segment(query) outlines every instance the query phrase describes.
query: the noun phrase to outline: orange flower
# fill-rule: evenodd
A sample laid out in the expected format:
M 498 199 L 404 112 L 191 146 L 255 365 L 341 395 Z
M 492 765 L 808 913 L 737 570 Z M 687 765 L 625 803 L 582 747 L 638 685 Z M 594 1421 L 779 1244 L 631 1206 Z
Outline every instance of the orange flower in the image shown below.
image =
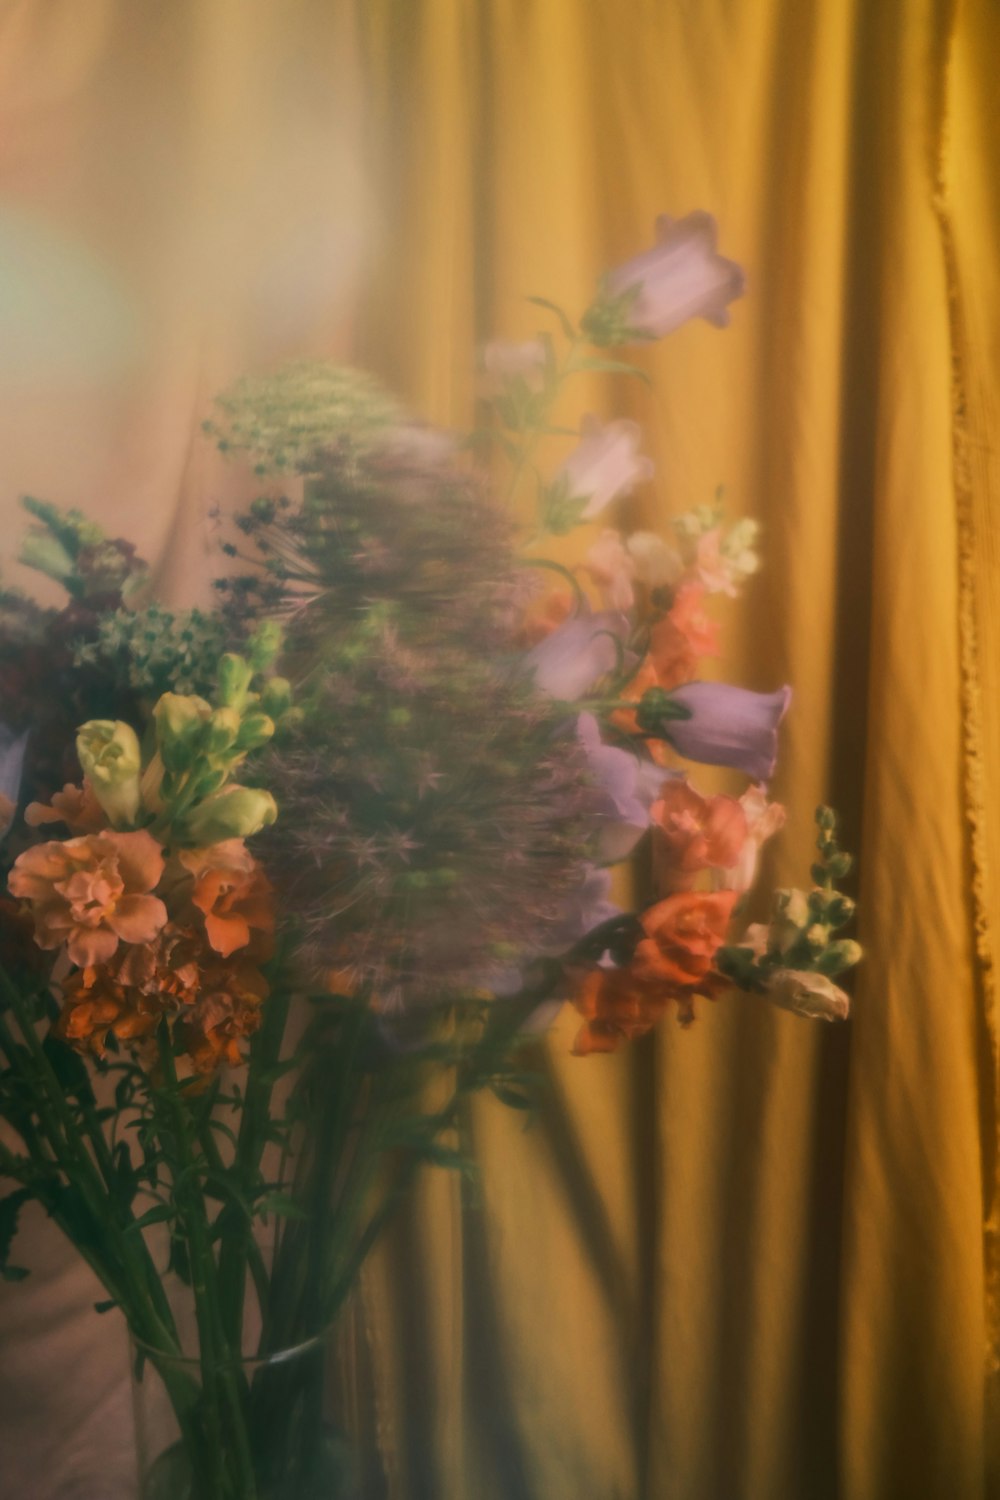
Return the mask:
M 645 911 L 639 920 L 648 936 L 637 944 L 632 964 L 635 973 L 641 978 L 684 987 L 696 987 L 709 977 L 715 953 L 724 940 L 737 896 L 733 890 L 710 893 L 683 892 L 672 895 Z
M 664 782 L 658 799 L 651 807 L 651 821 L 655 829 L 657 873 L 665 889 L 676 891 L 690 889 L 697 873 L 708 868 L 730 869 L 738 862 L 748 835 L 747 817 L 738 799 L 723 795 L 703 797 L 683 777 Z
M 267 982 L 260 970 L 248 961 L 213 964 L 202 971 L 197 999 L 192 1009 L 181 1018 L 179 1034 L 196 1073 L 207 1076 L 224 1064 L 236 1067 L 243 1060 L 239 1043 L 258 1029 L 260 1018 L 260 1009 L 269 992 Z
M 679 633 L 684 637 L 695 656 L 718 655 L 720 650 L 719 634 L 720 628 L 718 621 L 714 620 L 704 611 L 703 603 L 707 587 L 702 583 L 692 581 L 681 585 L 677 590 L 667 618 Z
M 585 1020 L 574 1039 L 573 1052 L 579 1055 L 614 1051 L 620 1040 L 633 1040 L 651 1030 L 661 1019 L 673 996 L 665 985 L 653 986 L 641 981 L 630 968 L 592 970 L 584 978 L 573 1002 Z
M 49 805 L 37 802 L 30 803 L 25 810 L 24 819 L 29 826 L 36 827 L 51 823 L 64 823 L 72 832 L 80 834 L 95 832 L 107 827 L 108 820 L 89 782 L 85 779 L 81 788 L 67 782 L 62 791 L 54 794 Z
M 11 893 L 29 902 L 35 924 L 35 941 L 42 949 L 55 949 L 65 943 L 70 960 L 82 969 L 109 960 L 120 943 L 149 943 L 167 922 L 167 911 L 162 901 L 150 894 L 164 871 L 162 846 L 146 831 L 124 833 L 105 831 L 61 842 L 51 841 L 26 850 L 15 862 L 8 882 Z
M 224 957 L 249 944 L 254 931 L 261 934 L 273 934 L 275 922 L 270 882 L 242 839 L 236 838 L 219 842 L 206 848 L 180 851 L 178 857 L 185 868 L 194 878 L 192 901 L 203 914 L 206 933 L 212 948 Z
M 122 1043 L 147 1043 L 164 1018 L 174 1027 L 195 1073 L 206 1076 L 223 1063 L 235 1065 L 241 1062 L 240 1041 L 257 1029 L 261 1004 L 268 994 L 268 985 L 261 971 L 248 961 L 221 961 L 215 953 L 205 948 L 203 936 L 169 924 L 151 943 L 120 949 L 108 962 L 76 971 L 64 984 L 64 1004 L 55 1032 L 78 1049 L 103 1056 L 110 1032 Z
M 672 896 L 643 913 L 640 920 L 648 936 L 637 944 L 631 963 L 619 968 L 596 968 L 584 974 L 572 999 L 585 1020 L 572 1045 L 576 1054 L 614 1051 L 620 1040 L 632 1040 L 653 1029 L 671 1003 L 677 1007 L 680 1023 L 689 1024 L 694 1018 L 693 1001 L 698 994 L 712 996 L 726 983 L 711 967 L 714 955 L 725 936 L 736 895 L 735 891 L 709 894 L 684 893 Z

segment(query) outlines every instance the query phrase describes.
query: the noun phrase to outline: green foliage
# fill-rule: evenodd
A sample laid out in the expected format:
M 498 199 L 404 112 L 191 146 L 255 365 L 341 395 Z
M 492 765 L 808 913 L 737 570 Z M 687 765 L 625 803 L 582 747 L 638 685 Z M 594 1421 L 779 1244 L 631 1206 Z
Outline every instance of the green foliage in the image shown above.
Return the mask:
M 74 659 L 77 666 L 104 667 L 118 684 L 146 698 L 154 699 L 166 692 L 209 696 L 215 684 L 220 656 L 236 643 L 232 625 L 219 615 L 195 609 L 174 613 L 154 604 L 140 611 L 119 610 L 100 619 L 95 640 L 77 645 Z

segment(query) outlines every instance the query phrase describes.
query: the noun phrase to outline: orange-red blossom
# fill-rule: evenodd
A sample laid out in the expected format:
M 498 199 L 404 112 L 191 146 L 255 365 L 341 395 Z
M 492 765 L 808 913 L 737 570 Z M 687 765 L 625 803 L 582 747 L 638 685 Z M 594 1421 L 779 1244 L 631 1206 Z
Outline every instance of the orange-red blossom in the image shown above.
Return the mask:
M 699 994 L 711 996 L 725 983 L 712 967 L 715 953 L 725 939 L 737 893 L 731 890 L 711 893 L 680 892 L 644 911 L 640 919 L 645 935 L 637 945 L 630 964 L 619 968 L 596 968 L 586 973 L 573 1000 L 584 1019 L 573 1046 L 577 1054 L 614 1051 L 621 1040 L 632 1040 L 646 1033 L 661 1019 L 671 1002 L 677 1005 L 681 1021 L 693 1019 L 693 1000 Z

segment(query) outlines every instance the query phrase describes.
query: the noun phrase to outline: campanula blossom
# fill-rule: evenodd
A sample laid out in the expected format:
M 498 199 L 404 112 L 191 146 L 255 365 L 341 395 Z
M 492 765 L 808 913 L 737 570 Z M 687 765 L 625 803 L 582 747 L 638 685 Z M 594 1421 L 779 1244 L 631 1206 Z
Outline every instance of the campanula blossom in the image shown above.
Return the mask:
M 766 782 L 773 775 L 777 754 L 777 727 L 786 712 L 791 696 L 791 688 L 786 686 L 772 693 L 760 693 L 720 683 L 693 682 L 674 689 L 670 698 L 690 711 L 690 718 L 670 720 L 665 737 L 685 759 L 707 764 L 728 766 L 743 771 L 756 782 Z
M 551 697 L 567 701 L 581 697 L 602 677 L 617 665 L 621 642 L 627 634 L 629 623 L 626 616 L 615 610 L 591 613 L 580 613 L 553 631 L 530 651 L 527 658 L 538 688 Z
M 695 211 L 678 221 L 662 214 L 656 221 L 656 244 L 609 272 L 597 301 L 585 317 L 585 325 L 596 343 L 604 345 L 638 339 L 661 338 L 697 316 L 723 328 L 729 322 L 728 304 L 744 291 L 745 279 L 740 266 L 716 253 L 717 225 L 712 215 Z
M 637 485 L 650 479 L 655 471 L 652 461 L 639 453 L 640 431 L 637 423 L 623 418 L 603 425 L 594 415 L 583 418 L 580 442 L 558 470 L 554 479 L 554 488 L 565 494 L 569 505 L 579 505 L 579 520 L 590 520 L 613 501 L 629 494 Z

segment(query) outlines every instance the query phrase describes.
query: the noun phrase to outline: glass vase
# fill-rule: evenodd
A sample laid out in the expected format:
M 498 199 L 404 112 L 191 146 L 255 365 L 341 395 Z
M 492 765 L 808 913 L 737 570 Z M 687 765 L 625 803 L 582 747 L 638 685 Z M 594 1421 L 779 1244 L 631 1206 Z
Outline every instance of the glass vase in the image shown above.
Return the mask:
M 140 1500 L 360 1500 L 358 1468 L 351 1443 L 331 1420 L 323 1403 L 328 1340 L 319 1338 L 263 1356 L 214 1359 L 209 1351 L 190 1356 L 161 1352 L 131 1337 L 131 1364 Z

